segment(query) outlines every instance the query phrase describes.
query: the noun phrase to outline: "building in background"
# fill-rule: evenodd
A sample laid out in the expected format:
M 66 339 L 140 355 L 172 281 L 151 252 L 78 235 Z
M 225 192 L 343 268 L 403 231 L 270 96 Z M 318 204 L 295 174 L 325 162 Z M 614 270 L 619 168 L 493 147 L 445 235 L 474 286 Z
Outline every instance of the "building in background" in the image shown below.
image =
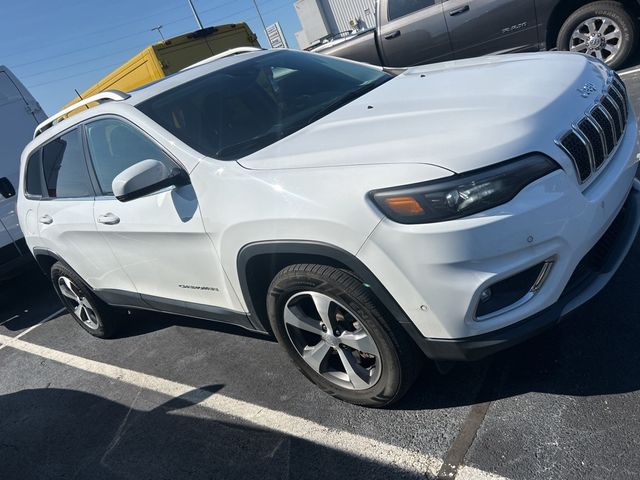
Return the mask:
M 346 33 L 375 27 L 375 0 L 297 0 L 294 5 L 297 14 L 303 29 L 295 34 L 299 47 L 304 49 L 328 39 L 334 38 Z
M 272 48 L 288 48 L 287 42 L 279 22 L 277 22 L 265 28 L 265 32 L 267 36 L 269 42 Z

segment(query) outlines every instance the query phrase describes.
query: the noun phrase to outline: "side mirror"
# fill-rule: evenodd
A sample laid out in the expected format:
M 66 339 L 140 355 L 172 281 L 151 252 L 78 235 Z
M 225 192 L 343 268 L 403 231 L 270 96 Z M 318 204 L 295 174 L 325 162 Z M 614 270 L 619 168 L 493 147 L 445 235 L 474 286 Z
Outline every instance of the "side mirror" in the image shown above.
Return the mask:
M 124 202 L 132 200 L 164 189 L 173 186 L 177 187 L 189 184 L 190 182 L 188 175 L 184 170 L 177 168 L 170 170 L 162 163 L 156 160 L 148 159 L 133 165 L 125 170 L 115 177 L 112 183 L 112 189 L 115 196 L 119 201 Z
M 7 199 L 15 196 L 16 194 L 15 188 L 14 188 L 12 184 L 7 177 L 4 177 L 0 178 L 0 195 Z

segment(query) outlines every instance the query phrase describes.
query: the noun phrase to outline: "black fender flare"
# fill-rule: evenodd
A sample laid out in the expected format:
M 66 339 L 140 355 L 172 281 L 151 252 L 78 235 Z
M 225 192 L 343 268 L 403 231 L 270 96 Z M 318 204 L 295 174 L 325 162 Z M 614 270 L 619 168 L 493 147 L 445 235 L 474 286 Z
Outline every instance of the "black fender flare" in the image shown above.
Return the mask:
M 257 257 L 269 256 L 273 257 L 278 256 L 302 257 L 331 260 L 334 265 L 343 266 L 355 274 L 373 293 L 392 318 L 399 323 L 421 349 L 424 344 L 424 337 L 397 302 L 375 275 L 367 268 L 365 264 L 354 255 L 339 247 L 323 242 L 287 240 L 257 241 L 246 245 L 239 252 L 237 258 L 237 269 L 241 292 L 250 315 L 254 324 L 268 324 L 268 319 L 262 319 L 253 301 L 249 278 L 247 274 L 250 262 Z M 297 261 L 293 263 L 301 263 Z

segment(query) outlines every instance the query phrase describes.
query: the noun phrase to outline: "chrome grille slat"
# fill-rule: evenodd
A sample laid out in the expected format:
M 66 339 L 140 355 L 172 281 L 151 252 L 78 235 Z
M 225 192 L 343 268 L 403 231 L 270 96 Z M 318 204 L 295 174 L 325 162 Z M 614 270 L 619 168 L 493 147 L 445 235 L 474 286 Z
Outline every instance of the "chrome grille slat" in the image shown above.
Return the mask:
M 590 113 L 591 117 L 604 135 L 605 143 L 605 151 L 607 156 L 613 149 L 614 143 L 614 133 L 612 129 L 611 121 L 607 117 L 601 110 L 599 106 L 593 108 Z
M 615 102 L 608 95 L 602 96 L 601 102 L 604 108 L 605 108 L 612 118 L 615 130 L 615 142 L 617 143 L 621 134 L 622 128 L 621 129 L 622 123 L 621 113 L 615 104 Z
M 590 117 L 585 117 L 578 123 L 577 128 L 584 134 L 591 146 L 594 161 L 593 165 L 593 169 L 597 170 L 603 163 L 605 158 L 604 139 L 598 129 L 592 121 Z
M 628 97 L 624 84 L 617 74 L 610 74 L 607 86 L 598 102 L 566 132 L 555 142 L 569 157 L 573 163 L 580 183 L 585 183 L 606 164 L 615 151 L 625 131 L 629 113 L 628 106 Z

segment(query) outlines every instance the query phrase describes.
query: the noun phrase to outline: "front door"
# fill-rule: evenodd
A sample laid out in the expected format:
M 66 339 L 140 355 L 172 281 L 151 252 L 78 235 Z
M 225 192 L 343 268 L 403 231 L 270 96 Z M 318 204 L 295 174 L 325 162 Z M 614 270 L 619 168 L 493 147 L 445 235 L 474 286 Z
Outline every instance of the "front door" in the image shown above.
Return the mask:
M 380 46 L 385 66 L 404 67 L 446 60 L 451 55 L 451 46 L 443 13 L 443 4 L 438 0 L 387 0 L 387 8 L 380 11 L 378 15 L 380 30 Z
M 145 302 L 155 309 L 198 316 L 215 316 L 215 307 L 234 310 L 239 304 L 234 292 L 227 288 L 226 277 L 212 243 L 204 228 L 197 195 L 191 185 L 168 189 L 126 202 L 117 201 L 112 192 L 112 181 L 121 172 L 142 160 L 153 159 L 164 163 L 170 169 L 178 167 L 178 163 L 138 127 L 120 118 L 104 117 L 85 124 L 86 139 L 100 195 L 95 200 L 94 212 L 97 228 L 104 236 L 125 272 L 131 279 Z
M 465 58 L 499 52 L 538 50 L 538 41 L 536 23 L 536 14 L 533 0 L 449 0 L 444 3 L 444 16 L 446 20 L 452 44 L 454 58 Z

